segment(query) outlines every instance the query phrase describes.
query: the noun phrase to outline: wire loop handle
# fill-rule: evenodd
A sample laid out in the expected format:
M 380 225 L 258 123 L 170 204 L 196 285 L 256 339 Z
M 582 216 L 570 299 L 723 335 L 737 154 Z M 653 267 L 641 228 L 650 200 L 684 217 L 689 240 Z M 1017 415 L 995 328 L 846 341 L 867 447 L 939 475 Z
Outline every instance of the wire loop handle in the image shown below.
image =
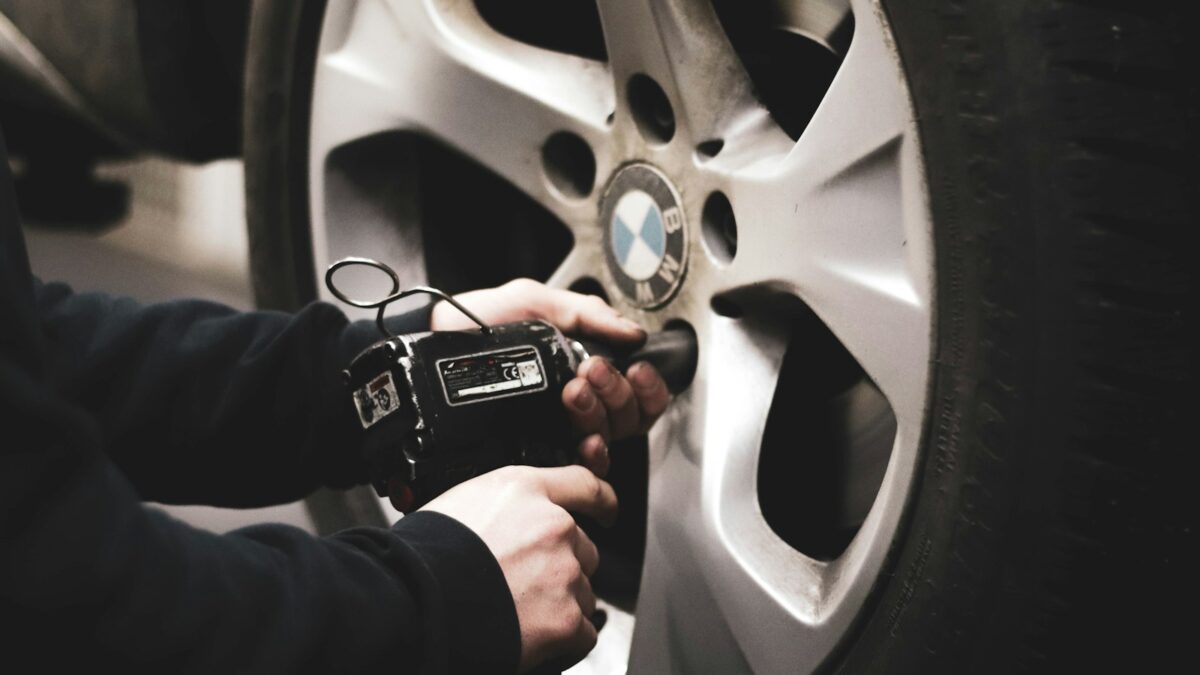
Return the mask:
M 393 302 L 418 294 L 428 294 L 446 301 L 478 325 L 484 334 L 489 334 L 493 331 L 485 322 L 451 296 L 440 290 L 429 286 L 417 286 L 401 291 L 399 276 L 391 267 L 374 259 L 359 257 L 345 257 L 335 262 L 326 269 L 325 283 L 330 292 L 341 301 L 349 305 L 364 309 L 378 308 L 375 321 L 378 328 L 386 338 L 394 337 L 386 328 L 383 321 L 385 308 Z M 386 273 L 392 282 L 392 287 L 388 295 L 377 301 L 358 300 L 348 297 L 337 288 L 333 278 L 336 271 L 342 268 L 355 265 L 366 266 Z

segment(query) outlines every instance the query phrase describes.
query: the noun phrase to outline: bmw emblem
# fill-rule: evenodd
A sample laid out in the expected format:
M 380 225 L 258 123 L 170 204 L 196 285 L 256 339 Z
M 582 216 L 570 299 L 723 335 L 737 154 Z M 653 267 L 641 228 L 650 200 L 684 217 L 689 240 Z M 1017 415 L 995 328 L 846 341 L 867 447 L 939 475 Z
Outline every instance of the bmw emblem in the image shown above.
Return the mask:
M 600 222 L 605 225 L 604 245 L 609 268 L 616 284 L 630 301 L 640 308 L 648 309 L 664 305 L 679 287 L 686 269 L 687 233 L 678 197 L 664 175 L 649 165 L 634 164 L 621 169 L 611 181 L 601 200 Z

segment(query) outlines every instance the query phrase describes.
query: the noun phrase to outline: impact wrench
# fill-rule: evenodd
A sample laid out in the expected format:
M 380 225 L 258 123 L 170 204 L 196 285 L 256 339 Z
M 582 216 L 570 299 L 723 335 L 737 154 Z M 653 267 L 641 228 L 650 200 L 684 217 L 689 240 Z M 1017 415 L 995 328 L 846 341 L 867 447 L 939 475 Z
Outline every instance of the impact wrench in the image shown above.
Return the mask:
M 490 326 L 449 295 L 431 287 L 415 287 L 401 292 L 398 275 L 384 263 L 364 258 L 344 258 L 328 268 L 325 281 L 333 296 L 355 307 L 377 309 L 376 323 L 384 338 L 358 354 L 343 373 L 357 416 L 365 432 L 364 455 L 370 467 L 372 483 L 380 496 L 387 496 L 398 511 L 408 513 L 463 481 L 505 465 L 560 466 L 577 463 L 580 455 L 560 394 L 583 361 L 592 355 L 605 356 L 622 372 L 633 362 L 645 361 L 657 367 L 673 394 L 689 386 L 697 365 L 697 341 L 689 326 L 671 327 L 648 336 L 641 348 L 625 350 L 569 337 L 545 321 L 522 321 Z M 384 327 L 383 312 L 388 303 L 419 293 L 432 295 L 450 303 L 480 327 L 472 330 L 427 332 L 393 335 Z M 341 293 L 334 282 L 335 271 L 353 265 L 372 267 L 390 275 L 392 291 L 378 302 L 354 300 Z

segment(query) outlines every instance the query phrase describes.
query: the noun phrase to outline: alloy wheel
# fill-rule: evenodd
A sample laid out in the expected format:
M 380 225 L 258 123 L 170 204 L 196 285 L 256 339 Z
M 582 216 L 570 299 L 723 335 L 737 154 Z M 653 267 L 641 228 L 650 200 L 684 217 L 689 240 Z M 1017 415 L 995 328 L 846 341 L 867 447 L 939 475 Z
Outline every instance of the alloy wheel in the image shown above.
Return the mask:
M 410 284 L 426 280 L 432 248 L 471 248 L 471 240 L 431 241 L 415 199 L 431 176 L 396 137 L 422 137 L 458 152 L 515 189 L 565 227 L 564 254 L 547 278 L 553 286 L 594 289 L 650 330 L 681 322 L 695 329 L 701 350 L 697 376 L 651 433 L 645 558 L 635 613 L 617 623 L 629 627 L 631 672 L 809 672 L 835 654 L 869 600 L 901 522 L 914 479 L 926 411 L 933 314 L 931 225 L 912 108 L 883 11 L 869 0 L 763 3 L 770 29 L 815 45 L 837 58 L 828 78 L 819 81 L 815 110 L 797 114 L 774 102 L 761 65 L 749 59 L 727 5 L 671 0 L 600 0 L 596 18 L 604 40 L 597 53 L 564 53 L 516 38 L 498 26 L 489 2 L 330 1 L 326 12 L 315 73 L 309 158 L 313 253 L 318 270 L 343 255 L 372 255 L 403 269 Z M 804 61 L 784 64 L 783 78 L 805 72 Z M 465 181 L 457 198 L 474 198 Z

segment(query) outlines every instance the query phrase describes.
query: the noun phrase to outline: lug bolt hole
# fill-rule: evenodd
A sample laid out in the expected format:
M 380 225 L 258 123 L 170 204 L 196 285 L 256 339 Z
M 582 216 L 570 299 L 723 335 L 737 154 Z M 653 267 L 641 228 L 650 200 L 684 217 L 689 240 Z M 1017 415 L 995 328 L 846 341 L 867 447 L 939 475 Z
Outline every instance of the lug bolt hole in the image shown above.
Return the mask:
M 608 294 L 601 283 L 596 279 L 592 277 L 582 277 L 569 285 L 569 290 L 586 295 L 593 295 L 599 297 L 607 302 L 610 302 Z
M 703 208 L 701 220 L 704 242 L 711 256 L 720 264 L 728 264 L 733 260 L 737 250 L 737 226 L 732 207 L 727 197 L 722 192 L 713 192 L 707 199 Z
M 724 142 L 722 139 L 710 139 L 697 145 L 696 150 L 697 156 L 703 160 L 707 160 L 715 157 L 723 150 Z
M 570 198 L 583 198 L 590 194 L 594 186 L 596 175 L 596 161 L 590 146 L 579 136 L 569 132 L 562 131 L 553 134 L 542 147 L 542 158 L 545 172 L 551 183 L 564 195 Z
M 651 78 L 643 74 L 636 74 L 629 80 L 627 92 L 629 104 L 636 123 L 641 133 L 649 142 L 664 144 L 671 140 L 675 132 L 675 120 L 673 110 L 669 100 L 662 88 Z
M 711 299 L 710 304 L 713 311 L 717 314 L 726 318 L 737 319 L 741 318 L 745 314 L 742 308 L 736 301 L 724 296 L 716 296 Z

